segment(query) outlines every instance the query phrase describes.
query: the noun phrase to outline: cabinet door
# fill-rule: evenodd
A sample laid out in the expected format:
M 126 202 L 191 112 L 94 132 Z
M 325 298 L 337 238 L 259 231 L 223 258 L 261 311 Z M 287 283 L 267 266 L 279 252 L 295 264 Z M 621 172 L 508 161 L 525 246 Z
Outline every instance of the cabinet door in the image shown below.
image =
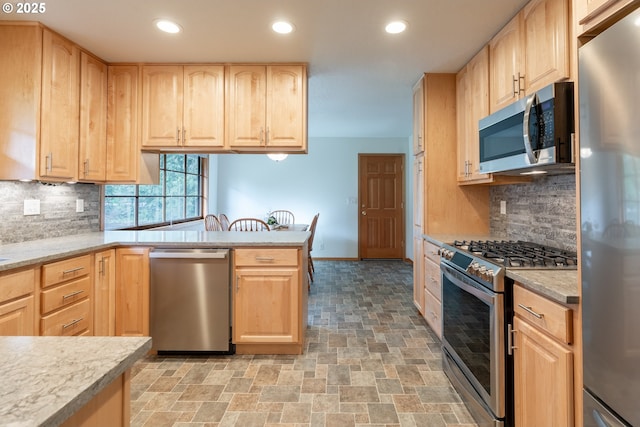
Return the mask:
M 304 66 L 300 65 L 267 66 L 266 121 L 266 146 L 271 147 L 295 147 L 306 148 L 306 72 Z
M 527 322 L 515 316 L 514 321 L 515 336 L 514 365 L 515 376 L 514 381 L 515 415 L 516 425 L 520 427 L 533 427 L 546 426 L 569 427 L 574 426 L 573 367 L 573 356 L 572 352 L 539 331 Z
M 95 254 L 94 277 L 94 336 L 115 336 L 116 291 L 116 278 L 115 274 L 116 260 L 115 249 L 103 251 Z
M 466 181 L 468 176 L 468 160 L 469 156 L 467 151 L 471 134 L 470 127 L 471 113 L 469 80 L 468 71 L 468 66 L 466 66 L 456 74 L 456 98 L 457 146 L 457 180 L 460 182 Z
M 424 91 L 423 78 L 421 78 L 413 89 L 413 154 L 415 155 L 424 151 L 424 128 L 425 124 L 424 119 Z
M 40 176 L 68 180 L 77 180 L 77 166 L 79 123 L 79 50 L 74 44 L 46 30 L 43 34 L 41 121 L 40 148 Z
M 106 179 L 110 182 L 135 182 L 138 175 L 138 161 L 140 157 L 138 119 L 138 66 L 109 66 L 108 73 L 108 97 L 107 120 L 107 164 Z
M 569 8 L 567 0 L 532 0 L 524 7 L 523 18 L 523 25 L 525 37 L 524 60 L 525 65 L 524 69 L 526 92 L 531 93 L 556 81 L 569 77 Z
M 227 108 L 228 120 L 228 139 L 231 147 L 263 147 L 265 142 L 266 98 L 266 66 L 229 66 L 229 87 Z
M 183 88 L 183 66 L 142 66 L 142 145 L 159 147 L 166 146 L 176 146 L 182 144 Z
M 479 171 L 479 162 L 480 158 L 479 149 L 479 120 L 489 115 L 489 53 L 488 48 L 484 47 L 468 64 L 468 74 L 469 84 L 467 94 L 468 98 L 466 103 L 467 107 L 467 150 L 469 179 L 474 180 L 490 179 L 490 174 L 481 174 Z
M 107 65 L 86 53 L 81 52 L 80 77 L 80 131 L 78 165 L 79 180 L 97 182 L 104 181 L 106 177 L 106 130 L 107 108 Z
M 425 186 L 425 174 L 424 155 L 419 155 L 414 158 L 414 165 L 413 208 L 413 212 L 414 228 L 417 229 L 418 233 L 422 234 L 424 218 L 424 200 L 425 196 L 424 192 Z
M 196 147 L 224 147 L 224 66 L 184 66 L 184 91 L 183 142 L 185 146 Z
M 36 335 L 34 315 L 34 294 L 6 303 L 0 304 L 0 336 L 31 336 Z
M 414 280 L 413 287 L 413 294 L 414 304 L 421 315 L 424 315 L 425 303 L 424 269 L 423 265 L 424 261 L 423 256 L 423 241 L 422 234 L 417 232 L 419 231 L 415 229 L 413 238 L 414 246 L 414 251 L 413 280 Z
M 116 248 L 116 299 L 115 332 L 117 336 L 149 336 L 149 248 L 132 248 Z
M 520 55 L 524 48 L 522 38 L 522 15 L 518 14 L 490 41 L 489 46 L 490 64 L 491 68 L 490 73 L 490 109 L 492 113 L 500 109 L 518 99 L 521 93 L 520 89 L 524 90 L 524 85 L 519 77 L 523 77 L 522 74 L 521 60 Z
M 234 343 L 295 343 L 299 341 L 298 321 L 299 291 L 298 269 L 279 268 L 267 269 L 258 269 L 242 268 L 236 270 L 234 298 L 233 329 Z

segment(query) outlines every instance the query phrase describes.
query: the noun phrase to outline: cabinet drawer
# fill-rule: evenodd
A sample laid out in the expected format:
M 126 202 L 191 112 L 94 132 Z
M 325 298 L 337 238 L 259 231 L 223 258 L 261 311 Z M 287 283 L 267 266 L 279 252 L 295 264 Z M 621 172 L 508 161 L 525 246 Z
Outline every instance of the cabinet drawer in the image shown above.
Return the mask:
M 90 303 L 88 298 L 75 304 L 69 306 L 53 314 L 41 318 L 41 335 L 46 336 L 69 336 L 78 334 L 88 329 L 90 322 Z
M 440 273 L 441 273 L 439 264 L 435 264 L 432 260 L 425 256 L 425 285 L 427 290 L 434 296 L 439 300 L 441 299 L 441 278 Z
M 440 248 L 441 247 L 437 245 L 430 242 L 426 240 L 424 240 L 423 247 L 425 257 L 429 258 L 434 263 L 439 265 L 440 261 L 440 256 L 438 252 Z
M 521 317 L 560 340 L 568 344 L 572 343 L 572 310 L 566 307 L 549 300 L 518 285 L 514 285 L 514 312 Z
M 91 291 L 91 282 L 88 276 L 83 277 L 54 288 L 43 290 L 41 294 L 41 314 L 45 314 L 64 306 L 71 304 L 89 296 Z
M 235 264 L 237 266 L 268 266 L 272 265 L 283 266 L 298 266 L 298 249 L 273 249 L 265 248 L 266 249 L 255 248 L 251 249 L 236 249 L 234 254 Z
M 441 315 L 442 311 L 441 301 L 429 292 L 430 291 L 425 290 L 425 306 L 424 315 L 425 319 L 429 325 L 438 337 L 442 339 L 442 319 Z
M 89 274 L 91 266 L 91 255 L 86 255 L 44 265 L 42 268 L 42 288 L 46 287 Z
M 0 303 L 14 299 L 18 297 L 34 293 L 35 289 L 35 271 L 31 269 L 5 275 L 0 277 Z

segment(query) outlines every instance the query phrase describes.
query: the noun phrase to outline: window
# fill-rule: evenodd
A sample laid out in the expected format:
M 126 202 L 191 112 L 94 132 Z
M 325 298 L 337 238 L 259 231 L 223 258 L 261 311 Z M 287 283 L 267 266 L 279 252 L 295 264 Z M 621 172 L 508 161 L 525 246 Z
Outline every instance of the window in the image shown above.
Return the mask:
M 158 185 L 106 185 L 104 201 L 104 230 L 110 230 L 130 228 L 148 228 L 161 225 L 203 218 L 203 209 L 205 173 L 205 160 L 199 155 L 163 154 L 160 158 L 160 181 Z

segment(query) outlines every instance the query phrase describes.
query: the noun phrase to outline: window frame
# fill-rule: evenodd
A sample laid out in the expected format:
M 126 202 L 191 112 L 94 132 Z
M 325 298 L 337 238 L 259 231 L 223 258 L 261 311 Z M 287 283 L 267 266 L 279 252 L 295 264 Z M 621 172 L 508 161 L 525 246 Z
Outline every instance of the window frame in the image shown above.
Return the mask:
M 106 184 L 102 186 L 101 195 L 101 229 L 107 231 L 130 230 L 141 230 L 174 225 L 203 219 L 205 214 L 206 192 L 207 187 L 208 169 L 207 157 L 200 154 L 184 153 L 161 153 L 159 161 L 159 167 L 160 183 L 151 185 L 162 185 L 161 195 L 140 195 L 140 186 L 145 184 Z M 126 227 L 106 229 L 106 207 L 107 199 L 118 199 L 116 198 L 134 199 L 133 207 L 134 225 Z M 139 211 L 141 198 L 158 198 L 162 198 L 162 221 L 160 222 L 140 225 Z M 188 194 L 188 176 L 197 175 L 188 171 L 188 156 L 194 156 L 198 158 L 198 194 L 194 196 Z M 183 212 L 184 218 L 173 220 L 167 219 L 167 199 L 178 198 L 183 199 Z M 176 173 L 181 174 L 184 179 L 182 195 L 167 195 L 167 177 Z M 134 195 L 107 195 L 107 185 L 120 185 L 135 186 Z M 178 155 L 183 156 L 183 171 L 167 169 L 167 156 Z M 188 202 L 189 198 L 198 198 L 199 212 L 196 217 L 186 217 L 188 210 Z

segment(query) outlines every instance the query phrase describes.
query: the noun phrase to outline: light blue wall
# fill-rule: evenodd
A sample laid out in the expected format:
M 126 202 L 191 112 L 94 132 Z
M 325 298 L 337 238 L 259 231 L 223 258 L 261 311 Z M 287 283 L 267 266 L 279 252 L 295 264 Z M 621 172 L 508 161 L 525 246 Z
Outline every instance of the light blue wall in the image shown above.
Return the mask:
M 412 257 L 411 229 L 412 219 L 412 158 L 409 152 L 410 140 L 402 138 L 310 138 L 308 155 L 291 155 L 283 162 L 274 162 L 265 155 L 231 154 L 217 155 L 217 181 L 214 175 L 211 179 L 211 189 L 216 191 L 215 203 L 210 195 L 209 210 L 214 213 L 224 212 L 231 219 L 242 217 L 264 217 L 269 210 L 286 209 L 293 211 L 298 223 L 309 223 L 315 213 L 320 213 L 314 244 L 314 256 L 320 258 L 356 258 L 358 254 L 358 208 L 357 204 L 358 190 L 358 153 L 405 153 L 405 198 L 406 224 L 405 239 L 408 259 Z

